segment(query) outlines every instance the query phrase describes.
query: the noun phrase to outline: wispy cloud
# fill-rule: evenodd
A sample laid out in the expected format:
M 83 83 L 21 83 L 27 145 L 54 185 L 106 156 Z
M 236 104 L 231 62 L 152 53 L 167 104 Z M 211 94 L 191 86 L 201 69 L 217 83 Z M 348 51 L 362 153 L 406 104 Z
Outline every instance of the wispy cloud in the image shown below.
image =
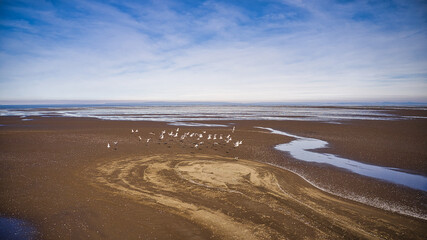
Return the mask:
M 0 99 L 87 99 L 150 100 L 305 101 L 327 100 L 332 101 L 358 100 L 377 101 L 427 101 L 427 5 L 421 1 L 323 1 L 273 0 L 269 1 L 157 1 L 142 3 L 138 1 L 74 1 L 33 3 L 24 1 L 3 2 L 0 6 Z

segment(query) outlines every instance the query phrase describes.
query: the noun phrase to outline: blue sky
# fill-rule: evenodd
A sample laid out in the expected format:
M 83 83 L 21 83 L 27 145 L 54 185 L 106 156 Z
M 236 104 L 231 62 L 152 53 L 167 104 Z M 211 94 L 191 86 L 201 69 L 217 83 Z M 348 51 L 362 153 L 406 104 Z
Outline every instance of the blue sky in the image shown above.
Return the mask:
M 248 102 L 279 101 L 416 101 L 427 102 L 427 5 L 425 1 L 406 1 L 296 0 L 176 1 L 38 1 L 2 0 L 0 4 L 0 101 L 31 100 L 137 100 L 160 101 L 225 101 Z

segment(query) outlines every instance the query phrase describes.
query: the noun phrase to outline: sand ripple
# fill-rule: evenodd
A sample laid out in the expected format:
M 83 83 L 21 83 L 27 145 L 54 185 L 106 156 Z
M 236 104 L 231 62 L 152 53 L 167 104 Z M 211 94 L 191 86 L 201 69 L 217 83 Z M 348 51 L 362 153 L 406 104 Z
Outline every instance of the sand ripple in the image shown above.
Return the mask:
M 223 239 L 300 239 L 306 237 L 319 239 L 348 237 L 353 238 L 374 238 L 398 233 L 400 228 L 398 223 L 392 224 L 377 220 L 375 215 L 378 210 L 345 201 L 324 193 L 312 187 L 286 171 L 262 163 L 208 155 L 155 155 L 143 157 L 123 159 L 102 164 L 87 172 L 92 183 L 101 189 L 130 198 L 142 204 L 155 207 L 183 217 L 212 232 L 214 238 Z M 368 218 L 362 220 L 360 212 L 368 214 Z

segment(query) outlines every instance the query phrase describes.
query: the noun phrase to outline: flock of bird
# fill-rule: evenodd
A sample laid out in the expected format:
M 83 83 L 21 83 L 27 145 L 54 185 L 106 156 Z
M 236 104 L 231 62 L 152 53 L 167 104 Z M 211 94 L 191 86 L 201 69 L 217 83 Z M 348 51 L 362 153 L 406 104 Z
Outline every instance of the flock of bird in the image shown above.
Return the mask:
M 186 139 L 194 139 L 192 144 L 194 148 L 198 148 L 207 142 L 211 142 L 214 146 L 221 144 L 227 144 L 231 143 L 235 149 L 236 148 L 243 144 L 243 140 L 233 142 L 232 138 L 232 134 L 234 134 L 235 130 L 235 126 L 232 127 L 230 135 L 225 136 L 225 134 L 213 133 L 207 133 L 205 130 L 200 133 L 194 132 L 188 132 L 180 133 L 180 128 L 178 128 L 174 131 L 167 132 L 166 130 L 161 131 L 158 135 L 158 141 L 160 142 L 166 138 L 169 138 L 171 142 L 174 139 L 179 139 L 182 144 Z M 138 136 L 138 141 L 144 141 L 148 144 L 156 139 L 156 135 L 153 131 L 148 134 L 153 136 L 145 139 L 143 139 L 140 134 Z M 113 146 L 107 143 L 108 150 L 114 146 L 114 149 L 117 150 L 118 141 L 113 142 Z M 139 134 L 139 130 L 137 129 L 131 129 L 131 134 L 135 134 Z

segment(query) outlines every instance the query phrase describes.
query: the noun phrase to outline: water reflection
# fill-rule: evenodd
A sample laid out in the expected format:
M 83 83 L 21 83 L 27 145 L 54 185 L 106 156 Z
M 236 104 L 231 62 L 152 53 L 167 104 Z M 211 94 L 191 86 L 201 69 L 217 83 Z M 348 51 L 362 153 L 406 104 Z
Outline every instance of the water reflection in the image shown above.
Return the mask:
M 312 152 L 307 150 L 317 149 L 326 147 L 328 143 L 324 141 L 312 138 L 306 138 L 290 134 L 270 128 L 257 127 L 263 129 L 268 130 L 275 134 L 285 135 L 297 139 L 287 143 L 277 145 L 275 148 L 281 151 L 288 152 L 294 158 L 303 161 L 328 164 L 354 172 L 354 173 L 406 186 L 418 190 L 427 191 L 427 177 L 419 175 L 407 173 L 402 169 L 385 167 L 367 164 L 337 156 L 332 154 Z
M 29 240 L 36 239 L 36 235 L 37 233 L 35 228 L 28 223 L 22 220 L 13 218 L 8 218 L 0 217 L 0 239 L 17 240 Z

